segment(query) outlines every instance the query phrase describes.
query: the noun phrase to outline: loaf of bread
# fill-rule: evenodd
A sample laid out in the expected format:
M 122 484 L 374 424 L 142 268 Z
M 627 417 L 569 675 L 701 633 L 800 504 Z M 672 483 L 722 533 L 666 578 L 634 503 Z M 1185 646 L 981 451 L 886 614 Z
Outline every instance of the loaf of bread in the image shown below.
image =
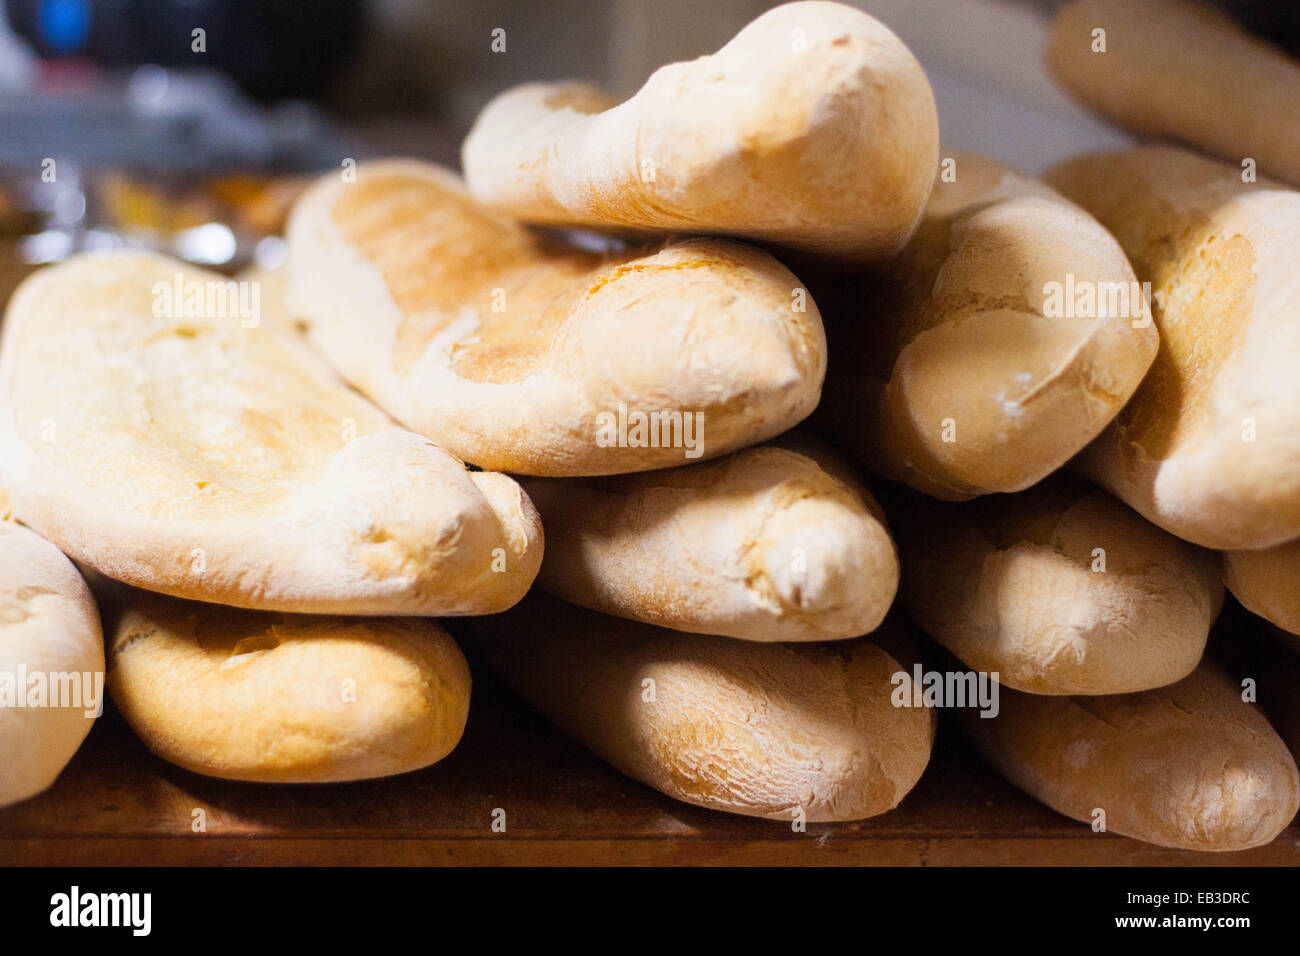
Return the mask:
M 1291 634 L 1300 635 L 1300 538 L 1268 549 L 1229 551 L 1223 555 L 1224 583 L 1243 606 Z
M 934 731 L 933 709 L 893 706 L 893 693 L 912 701 L 912 672 L 871 640 L 817 644 L 764 644 L 677 632 L 606 616 L 534 593 L 510 613 L 464 622 L 474 647 L 489 667 L 554 723 L 624 773 L 679 800 L 716 810 L 786 821 L 826 822 L 863 819 L 892 809 L 914 785 L 928 762 Z
M 108 684 L 114 703 L 135 732 L 159 757 L 198 774 L 237 780 L 278 783 L 335 782 L 387 776 L 423 768 L 445 757 L 459 742 L 468 714 L 471 672 L 457 645 L 438 624 L 427 618 L 350 618 L 248 611 L 175 600 L 132 591 L 110 631 Z
M 1101 431 L 1137 387 L 1157 351 L 1157 336 L 1122 250 L 1101 225 L 1043 185 L 979 155 L 956 154 L 951 183 L 940 174 L 920 228 L 899 259 L 861 291 L 861 302 L 827 318 L 834 349 L 819 421 L 872 469 L 935 497 L 952 500 L 1026 488 L 1061 466 Z
M 76 752 L 102 707 L 104 687 L 104 652 L 99 615 L 87 585 L 70 561 L 49 542 L 10 521 L 0 519 L 0 807 L 23 800 L 49 788 Z
M 585 83 L 533 83 L 506 91 L 487 105 L 463 145 L 462 162 L 472 194 L 496 209 L 531 222 L 728 234 L 771 242 L 834 257 L 869 260 L 894 254 L 915 228 L 938 160 L 938 118 L 929 81 L 908 48 L 882 24 L 852 7 L 826 2 L 797 2 L 765 12 L 714 55 L 662 67 L 625 103 Z
M 566 476 L 624 473 L 678 465 L 728 452 L 779 434 L 809 414 L 817 403 L 825 371 L 825 339 L 818 310 L 797 279 L 767 253 L 729 242 L 696 239 L 647 250 L 602 255 L 546 240 L 475 205 L 454 176 L 438 167 L 411 161 L 384 161 L 359 166 L 352 182 L 335 173 L 317 182 L 296 206 L 289 228 L 289 309 L 308 321 L 312 337 L 350 381 L 404 423 L 474 465 L 524 474 Z
M 904 570 L 903 601 L 911 617 L 973 670 L 998 673 L 1001 684 L 1029 693 L 1055 695 L 1123 694 L 1163 686 L 1189 675 L 1201 658 L 1210 628 L 1221 606 L 1223 591 L 1215 558 L 1151 525 L 1105 492 L 1069 479 L 1052 478 L 1017 496 L 991 496 L 961 505 L 945 504 L 914 495 L 894 512 Z
M 1243 183 L 1238 169 L 1172 147 L 1152 146 L 1133 150 L 1087 156 L 1061 163 L 1048 174 L 1049 181 L 1100 219 L 1121 242 L 1140 279 L 1150 284 L 1161 345 L 1151 372 L 1115 422 L 1078 460 L 1083 472 L 1158 525 L 1193 542 L 1218 549 L 1263 549 L 1300 536 L 1300 323 L 1297 319 L 1300 290 L 1300 193 L 1265 183 Z
M 1045 62 L 1052 75 L 1080 101 L 1127 127 L 1141 133 L 1184 140 L 1238 164 L 1252 158 L 1265 171 L 1300 186 L 1300 63 L 1273 45 L 1244 31 L 1216 6 L 1196 0 L 1073 0 L 1058 11 L 1047 42 Z
M 963 723 L 980 752 L 1012 783 L 1064 815 L 1096 825 L 1104 822 L 1105 830 L 1163 846 L 1206 851 L 1241 850 L 1271 842 L 1290 822 L 1300 805 L 1300 776 L 1292 756 L 1257 705 L 1242 701 L 1242 689 L 1220 667 L 1207 661 L 1178 683 L 1136 694 L 1095 697 L 1048 697 L 1002 689 L 999 715 L 991 719 L 964 712 Z
M 548 542 L 538 583 L 560 598 L 600 611 L 677 630 L 761 641 L 816 641 L 856 637 L 876 629 L 886 615 L 898 585 L 898 561 L 881 509 L 863 483 L 829 450 L 803 443 L 787 447 L 768 445 L 744 450 L 712 462 L 641 474 L 593 479 L 534 479 L 523 484 L 542 516 Z
M 233 286 L 225 278 L 149 253 L 83 255 L 29 277 L 9 304 L 0 359 L 0 463 L 16 515 L 74 558 L 114 579 L 177 596 L 263 609 L 360 614 L 486 614 L 509 607 L 526 592 L 540 564 L 542 541 L 537 514 L 519 485 L 502 474 L 475 473 L 421 436 L 403 430 L 340 382 L 317 355 L 275 323 L 232 314 L 232 296 L 252 305 L 254 287 Z

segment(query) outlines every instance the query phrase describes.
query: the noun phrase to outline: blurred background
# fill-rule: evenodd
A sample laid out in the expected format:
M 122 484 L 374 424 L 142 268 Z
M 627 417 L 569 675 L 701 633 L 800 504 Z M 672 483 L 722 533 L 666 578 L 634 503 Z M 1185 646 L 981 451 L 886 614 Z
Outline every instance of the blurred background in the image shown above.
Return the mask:
M 765 0 L 69 0 L 0 0 L 0 302 L 25 272 L 81 249 L 138 243 L 230 272 L 249 265 L 274 266 L 283 253 L 277 236 L 290 203 L 312 173 L 354 158 L 385 154 L 414 155 L 456 166 L 460 142 L 480 107 L 494 94 L 525 79 L 585 78 L 630 95 L 660 64 L 711 53 L 772 3 Z M 1033 172 L 1070 153 L 1124 143 L 1128 138 L 1077 109 L 1048 79 L 1040 64 L 1040 47 L 1055 0 L 849 0 L 888 24 L 917 53 L 935 88 L 945 149 L 974 149 Z M 1300 54 L 1300 5 L 1294 0 L 1225 0 L 1221 4 L 1248 26 Z

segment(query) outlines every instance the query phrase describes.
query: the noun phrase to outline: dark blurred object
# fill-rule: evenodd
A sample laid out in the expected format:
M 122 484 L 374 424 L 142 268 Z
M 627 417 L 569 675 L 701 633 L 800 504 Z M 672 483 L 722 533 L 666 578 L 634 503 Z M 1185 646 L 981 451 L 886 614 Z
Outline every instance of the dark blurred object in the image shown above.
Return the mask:
M 4 0 L 13 29 L 45 58 L 82 57 L 107 65 L 155 64 L 178 67 L 206 67 L 227 73 L 254 98 L 321 97 L 357 49 L 364 23 L 362 0 Z M 203 29 L 203 53 L 193 50 L 195 29 Z
M 1234 17 L 1249 30 L 1269 39 L 1300 57 L 1300 5 L 1294 0 L 1217 0 L 1219 6 Z

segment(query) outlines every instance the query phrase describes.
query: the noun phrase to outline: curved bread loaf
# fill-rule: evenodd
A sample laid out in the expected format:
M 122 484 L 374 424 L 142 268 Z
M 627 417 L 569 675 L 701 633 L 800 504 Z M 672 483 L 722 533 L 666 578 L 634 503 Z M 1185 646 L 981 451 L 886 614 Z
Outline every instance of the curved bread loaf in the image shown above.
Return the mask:
M 104 653 L 99 615 L 87 585 L 70 561 L 49 542 L 10 521 L 0 519 L 0 675 L 6 678 L 12 698 L 0 706 L 0 806 L 26 799 L 50 787 L 78 749 L 103 705 Z
M 678 630 L 760 641 L 817 641 L 854 637 L 873 631 L 885 617 L 898 585 L 898 561 L 881 509 L 862 482 L 829 451 L 804 444 L 790 448 L 771 445 L 747 449 L 716 461 L 636 475 L 587 480 L 541 479 L 524 482 L 547 530 L 547 550 L 538 582 L 556 596 L 599 611 Z
M 1052 75 L 1079 100 L 1128 128 L 1153 136 L 1183 139 L 1238 164 L 1249 156 L 1265 171 L 1300 186 L 1300 121 L 1295 108 L 1300 99 L 1300 63 L 1281 49 L 1244 31 L 1234 20 L 1212 4 L 1188 0 L 1072 0 L 1057 13 L 1046 45 L 1045 62 Z M 1097 52 L 1094 30 L 1105 30 L 1105 52 Z
M 928 760 L 935 729 L 932 709 L 892 706 L 891 697 L 901 680 L 906 700 L 912 697 L 910 671 L 870 640 L 821 644 L 763 644 L 675 632 L 587 611 L 546 597 L 531 596 L 513 612 L 466 622 L 485 663 L 554 723 L 624 773 L 679 800 L 716 810 L 780 820 L 835 821 L 863 819 L 892 809 L 917 782 Z
M 1224 583 L 1242 605 L 1290 634 L 1300 635 L 1300 540 L 1294 540 L 1271 548 L 1224 552 Z
M 536 236 L 512 221 L 489 214 L 471 200 L 455 177 L 438 167 L 412 161 L 384 161 L 360 165 L 353 183 L 333 174 L 320 180 L 298 202 L 289 224 L 289 308 L 308 322 L 312 337 L 348 380 L 409 426 L 475 465 L 525 474 L 565 476 L 623 473 L 672 466 L 725 453 L 779 434 L 809 414 L 818 401 L 825 370 L 825 339 L 818 311 L 797 279 L 767 253 L 733 243 L 697 238 L 650 251 L 597 254 Z
M 927 632 L 973 669 L 998 673 L 1001 684 L 1035 694 L 1070 695 L 1122 694 L 1163 686 L 1187 676 L 1201 659 L 1210 628 L 1221 606 L 1223 591 L 1213 557 L 1157 528 L 1101 490 L 1054 477 L 1019 495 L 987 497 L 964 505 L 947 505 L 914 496 L 897 509 L 896 523 L 904 569 L 903 601 L 910 614 Z
M 949 501 L 1024 489 L 1054 471 L 1095 437 L 1134 392 L 1156 354 L 1157 336 L 1123 251 L 1100 224 L 1045 186 L 977 154 L 957 154 L 954 182 L 937 181 L 920 228 L 899 259 L 863 290 L 864 303 L 829 322 L 835 347 L 820 419 L 869 469 Z
M 1271 842 L 1290 822 L 1300 804 L 1300 780 L 1294 760 L 1257 705 L 1242 701 L 1241 688 L 1216 665 L 1204 661 L 1191 675 L 1168 687 L 1133 694 L 1099 697 L 1045 697 L 1003 689 L 999 716 L 989 719 L 966 713 L 963 722 L 981 753 L 1012 783 L 1057 811 L 1086 823 L 1100 822 L 1103 810 L 1106 830 L 1162 846 L 1209 851 L 1241 850 Z
M 1300 193 L 1264 182 L 1243 184 L 1240 170 L 1173 147 L 1154 146 L 1084 157 L 1059 164 L 1047 179 L 1099 218 L 1122 244 L 1140 279 L 1151 284 L 1160 349 L 1150 374 L 1110 428 L 1078 460 L 1082 471 L 1162 528 L 1201 545 L 1221 549 L 1265 548 L 1300 536 L 1300 380 L 1295 373 L 1300 346 Z
M 149 253 L 83 255 L 29 277 L 10 302 L 0 357 L 0 461 L 16 515 L 73 557 L 112 578 L 171 595 L 255 608 L 358 614 L 462 614 L 501 611 L 523 596 L 540 565 L 541 531 L 535 511 L 520 486 L 502 474 L 474 473 L 426 439 L 403 430 L 340 382 L 318 356 L 277 324 L 213 310 L 233 286 L 223 277 Z
M 929 82 L 911 52 L 882 24 L 852 7 L 826 2 L 798 2 L 765 12 L 714 55 L 659 68 L 634 97 L 621 104 L 599 89 L 580 83 L 528 84 L 502 93 L 484 109 L 463 145 L 462 162 L 472 194 L 498 210 L 532 222 L 727 234 L 772 242 L 835 257 L 874 259 L 895 254 L 916 226 L 938 157 L 938 119 Z
M 257 782 L 290 783 L 347 781 L 397 774 L 425 767 L 447 756 L 460 739 L 468 714 L 471 672 L 452 638 L 433 620 L 410 618 L 348 618 L 256 612 L 178 601 L 137 592 L 131 594 L 110 638 L 108 682 L 115 705 L 154 754 L 188 770 L 210 776 Z

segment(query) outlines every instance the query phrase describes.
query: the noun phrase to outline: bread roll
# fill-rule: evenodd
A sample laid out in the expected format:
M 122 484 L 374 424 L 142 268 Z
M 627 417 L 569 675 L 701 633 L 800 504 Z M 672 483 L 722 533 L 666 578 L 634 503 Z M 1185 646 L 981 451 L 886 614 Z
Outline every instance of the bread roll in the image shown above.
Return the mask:
M 1022 490 L 1054 471 L 1099 433 L 1134 391 L 1155 355 L 1157 340 L 1145 301 L 1132 287 L 1134 276 L 1120 248 L 1097 222 L 1041 184 L 976 154 L 957 154 L 954 182 L 937 182 L 920 229 L 898 261 L 866 288 L 855 314 L 842 314 L 829 324 L 835 345 L 821 421 L 869 468 L 941 499 L 960 500 L 986 493 Z
M 11 493 L 14 513 L 77 560 L 121 581 L 178 596 L 264 609 L 361 614 L 462 614 L 501 611 L 523 596 L 540 566 L 541 532 L 536 513 L 518 485 L 501 474 L 469 473 L 462 463 L 420 436 L 405 431 L 338 381 L 319 358 L 271 321 L 246 328 L 247 318 L 218 316 L 227 279 L 148 253 L 81 255 L 28 278 L 9 304 L 0 361 L 0 464 Z
M 1300 119 L 1295 108 L 1300 99 L 1300 63 L 1267 41 L 1243 31 L 1231 18 L 1212 5 L 1191 0 L 1075 0 L 1058 11 L 1046 44 L 1045 63 L 1056 79 L 1079 100 L 1129 128 L 1142 133 L 1185 140 L 1236 163 L 1252 157 L 1264 171 L 1300 185 Z M 1105 30 L 1105 52 L 1095 52 L 1097 29 Z
M 361 165 L 353 183 L 331 174 L 311 188 L 296 207 L 289 227 L 290 310 L 308 320 L 312 336 L 350 381 L 406 424 L 476 465 L 526 474 L 564 476 L 633 472 L 713 457 L 781 433 L 811 412 L 818 400 L 825 369 L 825 341 L 819 313 L 796 278 L 768 254 L 738 244 L 695 239 L 662 248 L 601 255 L 541 239 L 511 221 L 488 214 L 468 198 L 456 177 L 438 167 L 409 160 Z
M 1153 526 L 1103 491 L 1055 477 L 1019 495 L 987 497 L 964 505 L 946 505 L 916 496 L 895 511 L 904 570 L 903 602 L 915 621 L 974 670 L 998 673 L 1001 684 L 1034 694 L 1085 695 L 1129 693 L 1166 685 L 1190 674 L 1201 658 L 1210 628 L 1221 606 L 1223 592 L 1214 558 Z
M 108 683 L 113 700 L 131 727 L 157 756 L 193 772 L 226 779 L 278 783 L 349 781 L 403 773 L 431 765 L 449 754 L 460 739 L 468 713 L 471 675 L 464 657 L 449 635 L 433 620 L 408 618 L 351 618 L 255 612 L 172 600 L 134 591 L 110 636 Z
M 938 160 L 938 117 L 929 83 L 911 52 L 882 24 L 854 8 L 834 3 L 804 2 L 783 5 L 760 16 L 714 55 L 659 68 L 634 97 L 623 103 L 584 83 L 531 83 L 502 93 L 484 109 L 463 145 L 462 162 L 472 194 L 495 208 L 527 221 L 732 234 L 836 257 L 871 260 L 895 254 L 915 228 Z
M 100 619 L 89 589 L 70 561 L 52 545 L 25 528 L 0 520 L 0 807 L 29 798 L 51 786 L 85 738 L 102 706 L 104 658 Z
M 1011 782 L 1059 812 L 1082 822 L 1094 823 L 1096 810 L 1104 810 L 1106 830 L 1162 846 L 1205 851 L 1238 851 L 1270 842 L 1289 824 L 1300 803 L 1300 779 L 1292 756 L 1256 705 L 1242 702 L 1240 685 L 1208 660 L 1184 679 L 1167 687 L 1135 694 L 1097 697 L 1048 697 L 1002 690 L 999 716 L 990 719 L 964 713 L 963 722 L 979 750 Z
M 881 509 L 864 485 L 831 453 L 821 448 L 765 446 L 747 449 L 717 461 L 637 475 L 585 480 L 537 479 L 524 483 L 547 528 L 547 551 L 538 581 L 554 595 L 593 609 L 676 630 L 760 641 L 816 641 L 855 637 L 876 629 L 888 611 L 898 585 L 898 561 Z
M 892 706 L 893 677 L 905 667 L 868 639 L 832 644 L 762 644 L 677 632 L 594 613 L 535 594 L 510 613 L 466 622 L 485 664 L 557 725 L 624 773 L 679 800 L 711 809 L 790 822 L 802 811 L 808 822 L 858 820 L 891 810 L 916 783 L 928 760 L 934 732 L 933 710 Z M 898 678 L 911 700 L 911 671 Z
M 1267 549 L 1225 552 L 1224 557 L 1224 583 L 1243 606 L 1287 632 L 1300 636 L 1300 540 L 1295 540 Z
M 1153 146 L 1080 158 L 1057 165 L 1048 180 L 1099 218 L 1119 238 L 1142 281 L 1151 283 L 1161 347 L 1149 376 L 1111 427 L 1079 459 L 1081 470 L 1156 524 L 1197 544 L 1220 549 L 1266 548 L 1300 536 L 1300 346 L 1297 298 L 1300 293 L 1300 194 L 1268 183 L 1243 184 L 1238 170 L 1171 147 Z

